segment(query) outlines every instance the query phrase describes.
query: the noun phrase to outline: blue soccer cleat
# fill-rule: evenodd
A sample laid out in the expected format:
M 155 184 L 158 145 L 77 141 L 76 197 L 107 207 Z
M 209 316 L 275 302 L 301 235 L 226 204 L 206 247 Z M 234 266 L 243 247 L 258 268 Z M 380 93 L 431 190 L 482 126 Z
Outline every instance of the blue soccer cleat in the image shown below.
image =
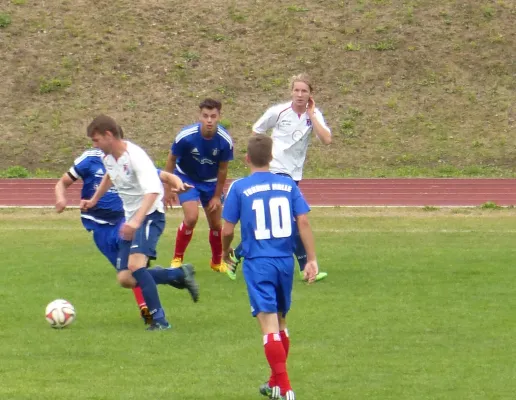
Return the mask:
M 199 298 L 199 286 L 194 277 L 195 273 L 195 270 L 192 264 L 183 264 L 181 267 L 184 273 L 184 285 L 190 294 L 194 302 L 198 302 Z
M 169 323 L 168 322 L 165 324 L 158 322 L 154 321 L 148 328 L 145 329 L 148 331 L 154 331 L 167 330 L 172 328 L 172 325 Z

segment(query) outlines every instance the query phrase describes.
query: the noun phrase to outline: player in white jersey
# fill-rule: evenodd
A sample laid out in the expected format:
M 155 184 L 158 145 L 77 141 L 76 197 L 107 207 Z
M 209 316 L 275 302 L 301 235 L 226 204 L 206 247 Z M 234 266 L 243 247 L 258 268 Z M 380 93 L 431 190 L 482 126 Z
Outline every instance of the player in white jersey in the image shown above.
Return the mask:
M 115 120 L 105 115 L 100 115 L 94 119 L 88 127 L 87 132 L 92 141 L 93 146 L 103 151 L 105 155 L 103 162 L 107 171 L 91 200 L 81 200 L 81 209 L 86 210 L 92 208 L 111 186 L 115 186 L 122 201 L 125 214 L 125 222 L 120 229 L 120 233 L 122 240 L 119 245 L 119 254 L 116 267 L 120 274 L 125 272 L 128 280 L 134 278 L 141 289 L 146 303 L 153 318 L 153 322 L 147 330 L 162 330 L 171 328 L 160 302 L 156 284 L 149 271 L 145 268 L 149 259 L 155 259 L 157 242 L 165 227 L 164 205 L 162 201 L 164 190 L 153 163 L 145 151 L 138 146 L 128 141 L 123 140 L 119 127 Z
M 270 165 L 270 172 L 290 176 L 298 185 L 301 180 L 307 151 L 313 132 L 323 144 L 330 144 L 332 139 L 330 129 L 327 125 L 322 113 L 316 106 L 313 94 L 313 87 L 310 77 L 305 74 L 300 74 L 293 77 L 291 81 L 291 101 L 270 107 L 258 120 L 253 126 L 253 134 L 265 134 L 272 129 L 273 149 L 273 159 Z M 306 253 L 299 235 L 296 235 L 296 247 L 294 252 L 298 261 L 302 277 L 307 258 Z M 242 247 L 238 246 L 235 250 L 234 262 L 238 263 L 241 257 L 240 251 Z M 327 272 L 319 272 L 315 281 L 319 281 L 327 277 Z

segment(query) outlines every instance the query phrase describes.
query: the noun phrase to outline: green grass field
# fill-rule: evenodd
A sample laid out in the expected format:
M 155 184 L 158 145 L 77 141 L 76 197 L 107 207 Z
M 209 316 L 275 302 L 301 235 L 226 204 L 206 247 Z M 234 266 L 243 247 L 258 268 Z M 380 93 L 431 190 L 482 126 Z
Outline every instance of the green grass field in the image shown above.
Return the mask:
M 299 399 L 394 399 L 398 400 L 447 399 L 514 399 L 516 376 L 514 338 L 516 334 L 515 241 L 514 210 L 332 209 L 316 209 L 312 214 L 312 224 L 316 233 L 320 266 L 330 274 L 327 281 L 311 286 L 296 281 L 290 323 L 292 345 L 289 363 L 291 379 Z M 130 291 L 117 287 L 113 270 L 97 251 L 80 223 L 76 209 L 59 216 L 48 210 L 0 210 L 0 231 L 2 270 L 0 313 L 3 322 L 0 331 L 0 399 L 261 399 L 256 387 L 268 376 L 259 331 L 250 315 L 243 279 L 233 282 L 210 271 L 208 264 L 209 252 L 205 222 L 200 223 L 186 257 L 196 265 L 201 289 L 201 302 L 193 304 L 186 292 L 162 286 L 159 293 L 175 329 L 164 332 L 145 332 Z M 56 298 L 66 298 L 76 306 L 78 320 L 70 327 L 61 331 L 51 329 L 44 319 L 44 305 Z M 170 260 L 179 211 L 168 213 L 168 228 L 160 243 L 158 262 L 165 264 Z

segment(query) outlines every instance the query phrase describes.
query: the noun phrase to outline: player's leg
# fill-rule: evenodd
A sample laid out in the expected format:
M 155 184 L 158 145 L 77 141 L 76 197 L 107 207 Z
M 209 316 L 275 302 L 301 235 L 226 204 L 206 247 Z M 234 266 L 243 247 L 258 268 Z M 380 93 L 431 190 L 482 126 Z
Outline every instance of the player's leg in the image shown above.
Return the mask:
M 156 283 L 157 284 L 166 284 L 174 287 L 178 289 L 187 289 L 194 302 L 197 302 L 199 298 L 199 286 L 195 279 L 195 270 L 192 264 L 184 264 L 179 268 L 168 268 L 156 267 L 148 269 L 149 272 Z
M 156 248 L 158 240 L 164 230 L 165 224 L 165 217 L 163 213 L 157 212 L 147 215 L 139 229 L 136 230 L 130 248 L 130 254 L 128 260 L 128 267 L 141 288 L 148 307 L 153 318 L 153 322 L 148 330 L 160 330 L 172 328 L 166 319 L 160 300 L 156 284 L 151 274 L 146 268 L 148 260 L 156 258 Z
M 210 266 L 213 271 L 227 273 L 228 268 L 226 264 L 222 259 L 222 237 L 221 233 L 222 225 L 221 219 L 222 211 L 222 207 L 212 211 L 209 210 L 209 202 L 213 197 L 216 185 L 215 183 L 204 183 L 200 189 L 200 200 L 206 216 L 209 227 L 209 242 L 212 254 L 210 262 Z
M 103 224 L 98 224 L 97 228 L 93 231 L 94 242 L 99 250 L 110 262 L 116 269 L 117 260 L 119 251 L 119 230 L 123 220 L 119 224 L 115 225 Z M 152 319 L 149 312 L 140 288 L 136 285 L 132 286 L 124 286 L 131 288 L 140 311 L 140 314 L 146 323 L 150 323 Z
M 257 319 L 260 325 L 262 332 L 265 356 L 271 369 L 271 377 L 267 385 L 262 385 L 259 390 L 263 394 L 272 398 L 279 399 L 281 392 L 285 393 L 291 389 L 286 366 L 286 356 L 279 332 L 278 305 L 278 287 L 280 284 L 280 271 L 275 264 L 275 259 L 265 258 L 259 258 L 257 259 L 245 259 L 243 267 L 243 272 L 251 305 L 252 313 Z M 293 259 L 289 257 L 292 267 L 293 271 Z
M 171 263 L 171 267 L 177 268 L 181 266 L 183 262 L 185 252 L 191 240 L 199 215 L 198 205 L 199 197 L 199 191 L 195 188 L 191 188 L 188 192 L 180 194 L 178 197 L 183 210 L 184 218 L 177 231 L 176 238 L 174 256 Z

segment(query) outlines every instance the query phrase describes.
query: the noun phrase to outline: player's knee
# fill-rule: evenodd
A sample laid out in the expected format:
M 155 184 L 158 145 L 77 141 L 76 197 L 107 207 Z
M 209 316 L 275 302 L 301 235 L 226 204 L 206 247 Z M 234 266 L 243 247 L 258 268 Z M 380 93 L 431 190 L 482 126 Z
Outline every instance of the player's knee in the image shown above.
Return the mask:
M 117 274 L 117 280 L 120 285 L 125 288 L 132 288 L 136 286 L 136 281 L 129 270 L 125 270 L 120 272 Z
M 196 225 L 198 220 L 198 215 L 185 215 L 184 220 L 184 222 L 188 227 L 193 229 Z

